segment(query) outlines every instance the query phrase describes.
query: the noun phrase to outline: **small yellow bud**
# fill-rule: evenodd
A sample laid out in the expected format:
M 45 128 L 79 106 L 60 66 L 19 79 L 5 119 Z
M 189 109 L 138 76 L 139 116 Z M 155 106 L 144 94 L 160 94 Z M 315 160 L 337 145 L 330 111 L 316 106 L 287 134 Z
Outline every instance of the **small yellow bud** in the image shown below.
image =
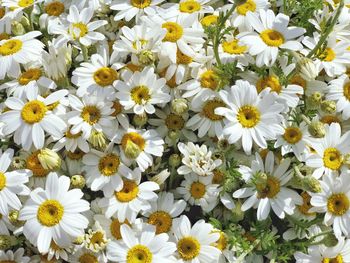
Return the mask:
M 71 188 L 75 188 L 82 189 L 85 185 L 85 180 L 84 176 L 80 175 L 73 175 L 71 178 L 70 182 L 71 184 Z
M 321 103 L 321 110 L 326 113 L 328 114 L 332 114 L 336 112 L 336 102 L 334 101 L 326 100 Z
M 52 171 L 55 170 L 59 169 L 61 166 L 61 159 L 57 153 L 52 150 L 48 149 L 49 148 L 45 148 L 39 151 L 41 152 L 38 154 L 38 158 L 40 162 L 40 163 L 44 169 Z
M 17 227 L 23 226 L 25 222 L 18 219 L 19 215 L 19 211 L 15 210 L 14 210 L 10 211 L 10 212 L 8 216 L 8 218 L 11 224 Z
M 181 163 L 182 158 L 181 157 L 179 154 L 171 154 L 169 158 L 169 165 L 173 167 L 176 167 L 180 165 Z
M 169 171 L 166 169 L 160 172 L 160 173 L 156 175 L 149 179 L 152 181 L 155 182 L 159 185 L 162 185 L 167 179 L 170 175 Z
M 26 33 L 26 31 L 23 25 L 20 23 L 16 21 L 13 21 L 11 25 L 12 32 L 15 36 L 19 36 L 22 35 Z
M 94 147 L 98 149 L 104 149 L 106 146 L 106 138 L 103 132 L 100 132 L 96 130 L 92 130 L 92 131 L 88 140 L 92 145 Z
M 155 57 L 152 51 L 148 50 L 144 50 L 142 51 L 138 54 L 138 56 L 139 62 L 143 65 L 149 65 L 154 63 L 155 59 Z
M 310 81 L 315 79 L 318 75 L 318 71 L 315 65 L 311 59 L 305 57 L 300 60 L 299 61 L 297 66 L 298 66 L 300 76 L 306 80 L 308 80 Z
M 171 130 L 168 132 L 168 136 L 171 140 L 176 141 L 178 138 L 179 140 L 180 135 L 180 131 L 178 130 Z
M 133 118 L 133 122 L 135 126 L 137 126 L 141 127 L 145 125 L 146 123 L 147 125 L 148 118 L 147 114 L 145 112 L 142 114 L 135 114 Z
M 319 180 L 310 175 L 303 177 L 302 184 L 303 186 L 306 191 L 317 193 L 321 192 L 321 186 Z
M 318 138 L 322 138 L 324 137 L 326 133 L 325 128 L 323 123 L 319 121 L 312 121 L 310 125 L 308 126 L 308 130 L 310 134 L 314 137 Z
M 142 149 L 136 144 L 131 140 L 127 140 L 124 152 L 126 157 L 132 159 L 136 159 L 142 151 Z
M 171 108 L 172 112 L 178 115 L 181 115 L 187 112 L 188 110 L 188 103 L 186 99 L 183 98 L 180 98 L 172 100 L 171 104 Z
M 244 219 L 245 212 L 241 210 L 242 203 L 240 202 L 242 201 L 236 200 L 235 202 L 235 206 L 233 210 L 232 211 L 232 218 L 233 222 L 238 222 Z
M 0 250 L 5 250 L 9 249 L 14 246 L 18 243 L 16 237 L 14 236 L 4 235 L 0 235 Z
M 307 98 L 307 106 L 311 109 L 317 109 L 320 105 L 322 101 L 322 97 L 323 97 L 321 93 L 319 92 L 314 92 L 312 95 Z
M 26 160 L 24 158 L 18 157 L 13 157 L 11 164 L 11 167 L 14 169 L 22 169 L 26 168 Z

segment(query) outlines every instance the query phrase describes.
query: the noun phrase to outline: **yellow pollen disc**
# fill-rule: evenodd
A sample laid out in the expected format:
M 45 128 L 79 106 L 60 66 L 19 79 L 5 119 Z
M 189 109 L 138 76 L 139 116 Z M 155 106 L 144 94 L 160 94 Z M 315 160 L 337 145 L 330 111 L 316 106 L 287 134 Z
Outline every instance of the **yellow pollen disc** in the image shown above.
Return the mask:
M 292 84 L 300 86 L 305 90 L 307 87 L 307 81 L 304 79 L 299 75 L 295 75 L 295 77 L 294 75 L 290 81 L 290 84 Z
M 151 263 L 152 261 L 153 255 L 149 248 L 143 245 L 136 245 L 128 250 L 126 258 L 126 262 L 129 263 Z
M 238 5 L 236 9 L 238 14 L 245 16 L 246 15 L 248 11 L 255 12 L 256 10 L 256 3 L 252 0 L 247 0 L 244 4 Z
M 0 191 L 2 191 L 6 186 L 6 179 L 5 175 L 1 172 L 0 173 Z
M 115 174 L 118 170 L 120 163 L 119 157 L 117 155 L 113 154 L 108 154 L 100 159 L 98 166 L 100 173 L 105 176 L 111 176 Z
M 336 54 L 332 48 L 327 48 L 321 53 L 317 54 L 317 57 L 321 60 L 326 62 L 330 62 L 334 60 L 336 58 Z
M 218 16 L 214 15 L 209 15 L 205 17 L 200 21 L 203 26 L 207 26 L 207 27 L 212 25 L 217 24 L 218 18 Z
M 171 229 L 172 223 L 172 218 L 169 214 L 169 213 L 162 211 L 156 211 L 149 216 L 148 223 L 156 226 L 156 234 L 165 233 L 166 233 Z
M 35 0 L 19 0 L 18 2 L 18 6 L 21 7 L 25 8 L 26 7 L 33 5 L 34 1 Z
M 202 109 L 202 112 L 203 116 L 204 116 L 212 121 L 219 121 L 223 119 L 225 117 L 215 114 L 215 112 L 216 108 L 223 107 L 225 107 L 226 106 L 224 102 L 219 99 L 215 99 L 205 102 L 205 103 Z
M 174 22 L 164 22 L 166 23 L 162 24 L 162 28 L 164 28 L 168 31 L 167 32 L 163 40 L 163 41 L 174 42 L 175 42 L 181 38 L 183 34 L 183 28 L 178 24 Z
M 48 109 L 44 103 L 38 100 L 34 100 L 26 103 L 23 107 L 21 112 L 21 116 L 24 121 L 29 124 L 32 124 L 40 122 L 44 117 Z
M 284 140 L 291 144 L 295 144 L 299 142 L 300 141 L 302 137 L 302 133 L 300 129 L 297 127 L 289 127 L 287 128 L 286 128 L 284 133 L 283 136 Z
M 104 243 L 105 241 L 105 237 L 103 233 L 99 231 L 95 231 L 97 232 L 94 232 L 90 239 L 90 245 L 96 246 L 94 245 L 100 245 Z
M 219 84 L 219 76 L 212 70 L 207 70 L 207 71 L 201 74 L 200 79 L 200 83 L 203 88 L 208 88 L 212 90 L 216 90 Z
M 303 204 L 302 205 L 298 205 L 297 207 L 299 211 L 300 212 L 304 215 L 308 216 L 312 216 L 317 214 L 314 212 L 309 212 L 309 211 L 312 207 L 311 202 L 310 204 L 311 197 L 307 192 L 303 192 L 302 191 L 301 196 L 303 200 Z
M 49 172 L 49 170 L 44 169 L 41 164 L 38 158 L 38 153 L 39 155 L 40 151 L 35 151 L 27 158 L 26 163 L 26 168 L 32 171 L 34 177 L 46 177 Z
M 93 77 L 94 81 L 99 85 L 103 87 L 111 85 L 115 82 L 114 81 L 118 79 L 118 75 L 117 71 L 111 68 L 107 67 L 103 67 L 94 72 Z
M 186 0 L 188 1 L 181 2 L 179 5 L 179 9 L 181 12 L 188 13 L 193 13 L 198 11 L 201 10 L 201 4 L 194 0 Z
M 237 119 L 241 125 L 245 128 L 252 128 L 256 126 L 259 123 L 260 119 L 260 112 L 256 107 L 249 105 L 245 105 L 240 108 L 237 115 Z
M 70 130 L 68 130 L 65 134 L 66 137 L 70 139 L 75 139 L 80 137 L 82 133 L 80 130 L 80 132 L 76 134 L 72 134 Z
M 177 249 L 179 254 L 182 259 L 187 260 L 191 260 L 195 258 L 199 255 L 200 251 L 200 244 L 198 240 L 192 237 L 185 237 L 181 239 L 180 239 L 177 244 Z
M 93 125 L 97 123 L 100 119 L 101 117 L 101 113 L 99 109 L 96 106 L 92 105 L 89 106 L 89 105 L 84 107 L 81 113 L 81 117 L 83 120 L 91 125 Z
M 98 263 L 98 259 L 91 253 L 85 253 L 81 255 L 78 260 L 79 263 Z
M 332 115 L 326 115 L 324 116 L 319 120 L 323 123 L 331 125 L 329 124 L 333 123 L 337 123 L 341 124 L 341 120 L 336 116 Z
M 171 113 L 166 117 L 165 122 L 165 123 L 168 129 L 173 130 L 181 130 L 184 126 L 185 122 L 183 118 L 179 115 Z
M 225 233 L 221 231 L 212 231 L 215 233 L 219 233 L 220 235 L 219 239 L 215 242 L 217 243 L 212 244 L 213 246 L 217 248 L 221 251 L 225 250 L 227 248 L 228 242 L 227 237 Z
M 122 137 L 121 144 L 123 149 L 125 152 L 127 145 L 128 141 L 130 141 L 135 144 L 143 151 L 145 147 L 145 140 L 142 136 L 135 132 L 129 132 L 131 133 L 127 133 Z
M 176 60 L 177 58 L 176 63 L 178 64 L 182 64 L 187 65 L 191 63 L 192 63 L 192 58 L 184 54 L 178 49 L 177 48 Z
M 118 201 L 121 202 L 129 202 L 135 199 L 137 196 L 139 192 L 139 189 L 137 184 L 134 181 L 126 180 L 127 179 L 123 180 L 123 188 L 119 192 L 115 192 L 115 196 Z
M 340 255 L 338 255 L 334 258 L 324 258 L 321 263 L 342 263 L 344 262 L 343 259 L 342 255 L 338 254 Z
M 84 37 L 88 32 L 87 24 L 86 26 L 84 23 L 78 22 L 80 23 L 74 23 L 72 24 L 73 30 L 72 35 L 75 40 L 81 37 Z M 78 33 L 78 34 L 75 33 L 79 32 Z
M 350 101 L 350 82 L 348 82 L 344 84 L 343 89 L 343 94 L 345 98 L 349 101 Z
M 6 13 L 6 11 L 4 7 L 0 7 L 0 19 L 4 17 Z
M 336 216 L 341 216 L 345 214 L 349 209 L 350 203 L 348 196 L 344 193 L 339 193 L 335 194 L 332 194 L 329 198 L 328 196 L 327 204 L 327 208 L 330 213 Z
M 50 3 L 45 6 L 45 11 L 48 15 L 53 16 L 57 16 L 61 15 L 64 11 L 65 7 L 64 4 L 58 1 L 55 1 Z
M 229 54 L 232 54 L 237 55 L 245 53 L 247 49 L 247 46 L 241 45 L 240 46 L 237 39 L 235 39 L 231 41 L 224 41 L 222 44 L 223 51 Z
M 341 166 L 343 161 L 343 157 L 341 153 L 335 148 L 326 148 L 323 155 L 323 160 L 324 166 L 330 169 L 334 170 L 338 170 Z
M 11 55 L 16 53 L 22 49 L 23 43 L 21 40 L 17 39 L 11 39 L 9 40 L 8 40 L 0 46 L 0 55 L 5 56 Z
M 266 45 L 274 47 L 278 47 L 282 45 L 284 42 L 284 36 L 279 32 L 275 30 L 269 29 L 268 29 L 261 32 L 260 35 L 261 38 Z
M 130 95 L 132 99 L 135 103 L 140 105 L 146 103 L 151 97 L 149 88 L 145 86 L 141 85 L 142 86 L 137 86 L 131 89 L 130 94 Z
M 39 207 L 37 213 L 37 218 L 40 224 L 41 224 L 45 226 L 50 227 L 57 225 L 61 220 L 63 216 L 64 212 L 64 208 L 61 204 L 61 203 L 56 200 L 45 200 Z
M 150 6 L 150 5 L 152 1 L 150 0 L 131 0 L 131 5 L 134 7 L 141 9 L 145 8 L 149 6 Z
M 111 107 L 115 110 L 114 111 L 111 115 L 115 117 L 121 113 L 123 109 L 122 105 L 120 104 L 119 100 L 117 100 L 113 102 L 113 106 Z
M 190 192 L 191 196 L 195 199 L 199 199 L 203 197 L 205 195 L 206 191 L 206 187 L 203 183 L 199 182 L 193 182 L 190 188 Z
M 271 199 L 275 197 L 280 191 L 280 183 L 278 179 L 272 176 L 269 176 L 267 179 L 266 184 L 256 185 L 257 193 L 258 191 L 258 195 L 257 197 L 262 199 L 263 198 L 269 198 Z
M 67 155 L 70 159 L 75 160 L 81 160 L 82 158 L 85 154 L 84 152 L 79 149 L 77 149 L 73 152 L 69 151 L 67 151 Z
M 222 171 L 215 169 L 213 172 L 213 176 L 212 183 L 215 184 L 219 184 L 223 183 L 224 179 L 225 179 L 225 175 Z
M 256 86 L 258 93 L 259 93 L 266 88 L 271 88 L 271 91 L 274 91 L 279 94 L 281 91 L 282 87 L 278 78 L 274 76 L 267 76 L 269 77 L 264 77 L 258 80 L 256 84 Z
M 122 238 L 120 230 L 120 228 L 122 224 L 126 224 L 130 226 L 130 224 L 127 220 L 122 223 L 120 223 L 118 219 L 113 219 L 113 220 L 110 225 L 110 231 L 112 235 L 115 239 L 120 240 Z
M 34 69 L 30 69 L 22 73 L 18 79 L 19 84 L 23 85 L 27 85 L 30 81 L 38 80 L 42 75 L 42 71 L 41 70 L 37 68 L 32 68 Z

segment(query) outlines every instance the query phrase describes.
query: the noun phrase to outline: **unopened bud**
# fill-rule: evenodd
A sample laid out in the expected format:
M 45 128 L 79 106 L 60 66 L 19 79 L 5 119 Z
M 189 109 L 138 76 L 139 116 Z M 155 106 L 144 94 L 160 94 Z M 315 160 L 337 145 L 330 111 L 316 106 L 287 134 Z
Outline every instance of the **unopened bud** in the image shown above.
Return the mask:
M 82 189 L 85 185 L 85 180 L 84 176 L 80 175 L 73 175 L 71 178 L 70 182 L 71 186 L 71 188 L 75 188 Z
M 145 50 L 141 51 L 138 55 L 139 62 L 143 65 L 149 65 L 153 63 L 154 63 L 155 59 L 155 57 L 152 51 L 148 50 Z
M 310 134 L 314 137 L 319 138 L 323 138 L 325 136 L 326 132 L 325 128 L 323 123 L 319 121 L 312 121 L 310 125 L 308 126 L 308 130 Z
M 26 160 L 20 157 L 14 157 L 11 163 L 11 167 L 16 170 L 18 169 L 22 169 L 26 168 Z
M 168 132 L 168 136 L 171 140 L 176 141 L 178 138 L 179 140 L 180 135 L 180 131 L 178 130 L 171 130 Z
M 9 249 L 14 246 L 18 244 L 16 237 L 14 236 L 4 235 L 0 235 L 0 250 L 5 250 Z
M 136 144 L 131 140 L 127 140 L 124 151 L 126 157 L 130 159 L 136 159 L 142 151 L 142 149 Z
M 312 95 L 307 98 L 307 104 L 310 109 L 315 109 L 319 108 L 320 105 L 322 101 L 322 97 L 323 97 L 321 93 L 319 92 L 314 92 Z
M 45 148 L 41 150 L 40 149 L 38 156 L 40 163 L 44 169 L 49 170 L 56 170 L 60 168 L 61 166 L 61 159 L 57 153 L 52 150 L 48 149 L 49 148 Z
M 135 126 L 141 127 L 145 125 L 146 123 L 147 125 L 148 118 L 147 113 L 144 112 L 143 114 L 135 114 L 133 118 L 133 122 Z
M 350 154 L 345 154 L 343 159 L 343 163 L 348 166 L 350 166 Z
M 164 170 L 158 174 L 149 179 L 152 181 L 155 182 L 159 185 L 162 185 L 167 179 L 170 175 L 169 171 L 166 169 Z
M 26 33 L 26 31 L 23 25 L 20 23 L 16 21 L 13 21 L 11 25 L 12 32 L 15 36 L 19 36 L 22 35 Z
M 169 165 L 173 167 L 176 167 L 180 165 L 181 163 L 182 158 L 181 157 L 179 154 L 171 154 L 169 158 Z
M 333 247 L 337 245 L 339 241 L 333 233 L 328 233 L 324 238 L 322 241 L 323 244 L 327 247 Z
M 326 100 L 321 103 L 321 110 L 326 113 L 328 114 L 332 114 L 336 112 L 336 102 L 334 101 Z
M 94 147 L 98 149 L 104 149 L 106 146 L 106 138 L 103 132 L 95 130 L 92 130 L 92 131 L 88 140 L 92 145 Z
M 308 58 L 304 57 L 306 58 L 302 58 L 298 63 L 298 67 L 300 76 L 306 80 L 310 80 L 309 81 L 313 80 L 318 76 L 318 72 L 316 67 L 312 60 Z
M 310 192 L 317 193 L 321 192 L 321 186 L 319 180 L 310 175 L 309 176 L 305 176 L 302 181 L 302 184 L 305 190 Z
M 183 98 L 180 98 L 172 100 L 171 104 L 171 108 L 172 112 L 178 115 L 181 115 L 187 112 L 188 110 L 188 103 L 186 99 Z
M 217 144 L 218 145 L 218 149 L 225 152 L 226 151 L 230 148 L 230 144 L 227 139 L 220 139 Z
M 84 241 L 84 237 L 85 239 L 84 235 L 82 236 L 80 236 L 76 238 L 73 242 L 75 245 L 82 245 Z
M 238 222 L 244 219 L 244 216 L 245 214 L 241 209 L 242 204 L 241 201 L 237 200 L 235 202 L 235 206 L 233 210 L 232 211 L 232 218 L 233 222 Z
M 15 210 L 14 210 L 10 211 L 10 212 L 8 216 L 8 218 L 11 224 L 17 227 L 23 226 L 25 222 L 18 219 L 19 215 L 19 211 Z

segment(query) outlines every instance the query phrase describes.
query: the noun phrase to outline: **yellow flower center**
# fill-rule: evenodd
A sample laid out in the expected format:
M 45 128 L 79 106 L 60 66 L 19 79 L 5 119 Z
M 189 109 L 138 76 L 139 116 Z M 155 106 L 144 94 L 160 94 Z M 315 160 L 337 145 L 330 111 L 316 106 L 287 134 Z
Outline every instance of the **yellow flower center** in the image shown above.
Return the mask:
M 201 10 L 201 4 L 194 0 L 186 0 L 188 1 L 181 2 L 179 5 L 179 9 L 181 12 L 188 13 L 193 13 L 197 11 Z
M 309 212 L 310 208 L 312 208 L 312 206 L 310 202 L 311 198 L 311 197 L 307 192 L 303 192 L 302 191 L 301 196 L 303 200 L 303 204 L 297 206 L 298 210 L 304 215 L 309 216 L 317 215 L 316 214 L 315 212 Z
M 326 48 L 323 52 L 318 54 L 318 58 L 323 61 L 328 62 L 330 62 L 334 60 L 336 56 L 336 54 L 332 48 Z
M 99 121 L 101 117 L 101 113 L 99 109 L 95 106 L 93 105 L 89 105 L 84 107 L 81 113 L 81 117 L 83 120 L 91 125 L 93 125 L 97 123 Z
M 65 134 L 66 137 L 70 139 L 75 139 L 80 137 L 82 133 L 80 130 L 80 132 L 76 134 L 72 134 L 70 130 L 68 130 Z
M 203 26 L 207 26 L 207 27 L 212 25 L 217 24 L 218 18 L 218 16 L 214 15 L 209 15 L 205 17 L 200 21 Z
M 19 84 L 23 85 L 27 85 L 30 81 L 38 80 L 42 75 L 42 73 L 41 69 L 36 68 L 32 68 L 22 73 L 18 79 Z
M 266 88 L 270 87 L 272 92 L 273 91 L 279 94 L 281 92 L 282 88 L 282 87 L 278 78 L 274 76 L 268 76 L 259 79 L 256 84 L 256 86 L 258 93 L 259 93 Z
M 266 45 L 274 47 L 278 47 L 282 45 L 284 42 L 284 36 L 279 32 L 275 30 L 269 29 L 268 29 L 261 32 L 260 35 L 261 38 Z
M 100 173 L 105 176 L 111 176 L 115 174 L 118 170 L 120 163 L 119 157 L 117 155 L 110 153 L 112 154 L 108 154 L 100 159 L 98 166 Z
M 212 90 L 216 90 L 219 84 L 219 76 L 212 70 L 207 70 L 207 71 L 201 74 L 200 79 L 200 83 L 203 88 L 208 88 Z
M 10 37 L 10 35 L 4 32 L 2 33 L 0 33 L 0 41 L 3 40 L 8 40 Z M 1 15 L 1 8 L 0 10 L 0 17 Z M 1 16 L 0 18 L 1 20 Z
M 295 144 L 299 142 L 300 141 L 302 137 L 302 133 L 300 129 L 297 127 L 289 127 L 287 128 L 286 128 L 284 133 L 283 136 L 284 140 L 291 144 Z
M 336 116 L 332 115 L 326 115 L 324 116 L 319 120 L 323 123 L 331 125 L 329 124 L 333 123 L 337 123 L 341 124 L 341 120 Z
M 131 5 L 134 7 L 141 9 L 143 9 L 149 6 L 150 6 L 150 5 L 152 1 L 150 0 L 131 0 Z
M 216 108 L 223 107 L 225 107 L 226 106 L 224 102 L 219 99 L 215 99 L 205 102 L 205 103 L 202 109 L 202 112 L 203 116 L 204 116 L 212 121 L 221 121 L 224 117 L 220 115 L 215 114 L 215 112 Z
M 128 250 L 126 258 L 126 262 L 129 263 L 151 263 L 152 261 L 153 255 L 149 248 L 143 245 L 136 245 Z
M 80 263 L 98 263 L 98 259 L 91 253 L 85 253 L 81 255 L 78 260 L 79 262 Z
M 125 67 L 131 71 L 133 72 L 137 72 L 137 71 L 141 72 L 142 70 L 142 66 L 136 65 L 131 63 L 127 63 Z
M 348 82 L 344 84 L 343 89 L 343 94 L 345 98 L 349 101 L 350 101 L 350 82 Z
M 5 175 L 1 172 L 0 173 L 0 191 L 2 191 L 6 186 L 6 179 Z
M 221 231 L 212 231 L 215 233 L 219 233 L 220 235 L 219 239 L 212 245 L 217 248 L 221 251 L 225 250 L 227 248 L 228 242 L 227 238 L 225 233 Z
M 135 199 L 137 196 L 139 192 L 139 189 L 137 184 L 134 181 L 126 180 L 127 179 L 123 180 L 123 188 L 119 192 L 115 192 L 115 196 L 118 201 L 121 202 L 129 202 Z
M 39 155 L 40 151 L 35 151 L 27 158 L 26 163 L 26 168 L 32 171 L 34 177 L 46 177 L 49 172 L 49 170 L 44 169 L 40 162 L 38 158 L 38 153 Z
M 244 4 L 238 5 L 236 9 L 238 14 L 245 16 L 246 15 L 248 11 L 255 12 L 256 8 L 256 3 L 252 0 L 247 0 Z
M 216 168 L 213 172 L 213 176 L 212 183 L 215 184 L 219 184 L 223 183 L 224 179 L 225 179 L 225 175 L 224 172 L 221 171 L 217 169 Z
M 137 86 L 131 89 L 130 94 L 132 99 L 135 103 L 140 105 L 146 103 L 151 97 L 149 90 L 149 88 L 145 86 L 141 85 L 142 86 Z
M 58 224 L 61 220 L 63 216 L 64 212 L 64 208 L 61 204 L 61 203 L 56 200 L 45 200 L 39 207 L 37 213 L 37 218 L 40 224 L 41 224 L 48 227 L 52 227 Z
M 94 245 L 99 245 L 99 246 L 104 243 L 106 242 L 105 236 L 103 232 L 99 231 L 95 231 L 97 232 L 94 232 L 92 236 L 91 235 L 89 244 L 93 246 L 94 247 L 96 246 Z
M 18 5 L 19 7 L 23 7 L 23 8 L 27 7 L 31 5 L 33 5 L 34 1 L 35 0 L 20 0 L 18 1 Z
M 270 199 L 274 198 L 280 191 L 280 183 L 278 179 L 272 176 L 268 176 L 266 183 L 261 184 L 257 184 L 256 187 L 258 193 L 257 197 L 261 199 L 266 198 L 266 197 Z
M 127 220 L 122 223 L 117 219 L 113 219 L 113 220 L 110 225 L 110 231 L 112 235 L 115 239 L 120 240 L 122 238 L 120 230 L 120 228 L 122 224 L 126 224 L 130 226 L 130 224 Z
M 165 123 L 168 129 L 173 130 L 181 130 L 184 126 L 185 122 L 183 118 L 179 115 L 171 113 L 166 117 L 165 122 Z
M 237 39 L 235 39 L 231 41 L 224 41 L 222 44 L 223 51 L 227 53 L 237 55 L 245 53 L 247 49 L 247 46 L 241 45 L 240 46 Z
M 111 85 L 115 82 L 114 81 L 118 79 L 118 75 L 117 71 L 111 68 L 107 67 L 103 67 L 94 72 L 93 77 L 94 81 L 99 85 L 103 87 Z
M 338 254 L 340 255 L 338 255 L 334 258 L 324 258 L 322 261 L 322 263 L 343 263 L 343 259 L 342 255 Z
M 130 142 L 138 146 L 141 151 L 143 151 L 145 147 L 145 140 L 142 136 L 135 132 L 129 132 L 131 133 L 126 133 L 122 138 L 121 143 L 123 150 L 126 151 L 128 143 L 130 143 Z
M 87 25 L 81 22 L 77 23 L 73 23 L 72 25 L 73 29 L 71 33 L 72 33 L 73 39 L 75 40 L 81 37 L 84 37 L 88 32 L 88 30 Z
M 27 102 L 23 107 L 21 112 L 21 116 L 24 121 L 29 124 L 37 123 L 41 121 L 44 117 L 47 111 L 47 109 L 46 105 L 42 102 L 38 100 L 32 100 L 34 101 Z
M 164 28 L 168 31 L 167 32 L 163 40 L 163 41 L 174 42 L 175 42 L 181 38 L 183 34 L 183 28 L 178 24 L 174 22 L 166 22 L 162 24 L 162 28 Z
M 171 229 L 172 223 L 172 218 L 169 214 L 169 213 L 162 211 L 156 211 L 149 216 L 148 223 L 156 226 L 156 234 L 165 233 L 166 233 Z
M 77 149 L 73 152 L 69 151 L 67 151 L 67 155 L 70 159 L 75 160 L 81 160 L 82 158 L 85 154 L 84 152 L 79 149 Z
M 187 65 L 191 63 L 192 63 L 192 58 L 184 54 L 178 49 L 177 48 L 176 60 L 177 58 L 176 63 L 178 64 L 182 64 Z
M 291 84 L 297 85 L 303 87 L 304 91 L 307 87 L 307 81 L 304 79 L 299 75 L 295 75 L 295 77 L 294 75 L 290 81 Z
M 48 3 L 45 7 L 45 11 L 48 15 L 53 16 L 57 16 L 61 15 L 64 11 L 65 7 L 64 4 L 58 1 L 53 1 L 55 2 Z
M 23 43 L 21 40 L 17 39 L 11 39 L 9 40 L 8 40 L 0 46 L 0 55 L 5 56 L 11 55 L 16 53 L 22 49 Z
M 349 209 L 350 203 L 349 199 L 345 193 L 336 193 L 338 194 L 333 194 L 328 198 L 327 203 L 327 208 L 330 213 L 336 216 L 341 216 L 345 214 Z
M 115 110 L 114 111 L 111 115 L 115 117 L 121 113 L 123 109 L 122 105 L 120 104 L 119 100 L 117 100 L 113 102 L 113 106 L 111 107 Z
M 6 11 L 4 7 L 0 7 L 0 19 L 4 17 L 6 13 Z
M 195 258 L 199 255 L 200 251 L 200 244 L 198 240 L 192 237 L 185 237 L 181 239 L 180 239 L 177 244 L 177 249 L 179 254 L 182 259 L 187 260 L 191 260 Z
M 326 148 L 323 155 L 323 160 L 324 166 L 328 168 L 333 170 L 337 170 L 341 167 L 343 160 L 342 154 L 335 148 Z
M 252 128 L 256 126 L 259 123 L 260 119 L 260 112 L 256 107 L 249 105 L 245 105 L 240 108 L 237 115 L 237 119 L 241 125 L 245 128 Z
M 193 182 L 190 188 L 190 192 L 191 196 L 195 199 L 199 199 L 203 197 L 205 195 L 206 191 L 206 187 L 203 183 L 199 182 Z

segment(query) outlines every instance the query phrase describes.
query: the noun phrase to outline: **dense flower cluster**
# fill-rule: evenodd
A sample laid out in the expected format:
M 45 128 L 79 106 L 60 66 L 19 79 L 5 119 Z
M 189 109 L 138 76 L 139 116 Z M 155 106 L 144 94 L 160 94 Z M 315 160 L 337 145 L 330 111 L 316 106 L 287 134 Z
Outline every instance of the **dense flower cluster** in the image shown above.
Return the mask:
M 284 0 L 279 1 L 257 0 L 179 0 L 0 0 L 0 262 L 157 263 L 293 262 L 306 263 L 350 263 L 350 0 Z

